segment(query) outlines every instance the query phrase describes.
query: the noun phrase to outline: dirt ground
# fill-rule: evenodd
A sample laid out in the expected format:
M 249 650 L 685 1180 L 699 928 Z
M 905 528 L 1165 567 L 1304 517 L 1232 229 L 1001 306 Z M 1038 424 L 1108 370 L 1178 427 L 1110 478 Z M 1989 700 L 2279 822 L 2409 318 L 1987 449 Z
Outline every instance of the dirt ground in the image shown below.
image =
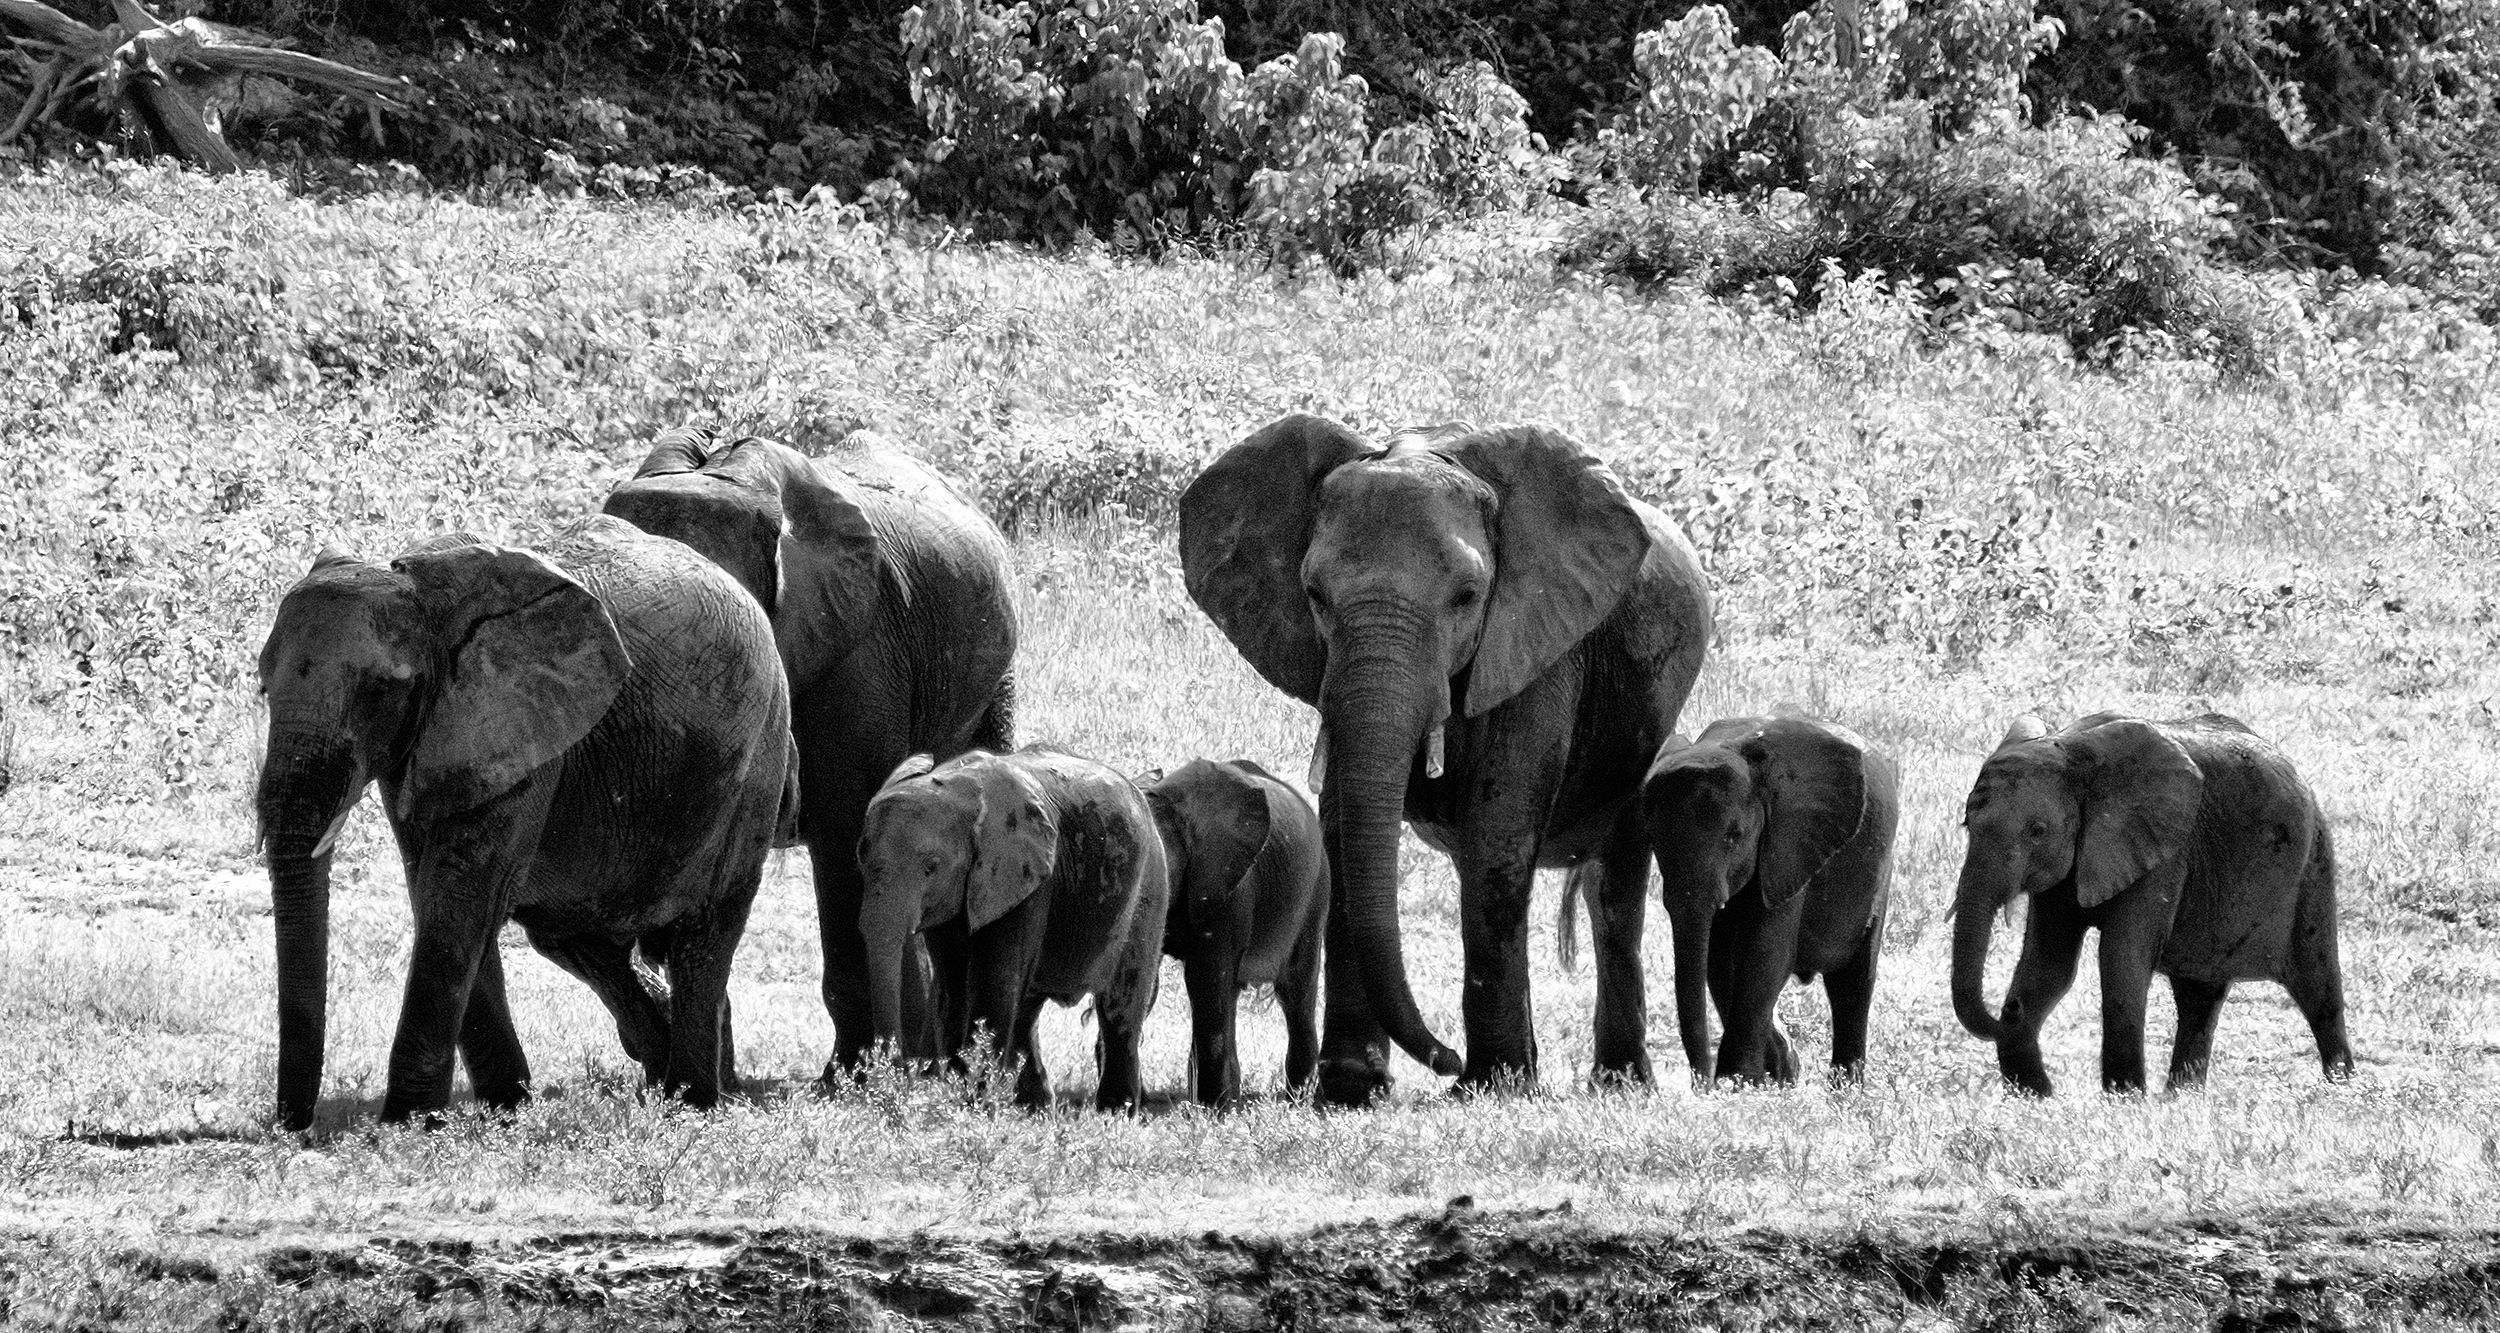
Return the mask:
M 197 1327 L 919 1329 L 1321 1330 L 1570 1328 L 2343 1330 L 2481 1328 L 2500 1318 L 2500 1234 L 2224 1220 L 2167 1234 L 1944 1241 L 1902 1235 L 1642 1234 L 1588 1227 L 1568 1207 L 1504 1215 L 1456 1199 L 1438 1213 L 1279 1237 L 968 1239 L 924 1234 L 880 1240 L 796 1232 L 559 1235 L 266 1246 L 225 1254 L 203 1240 L 176 1250 L 129 1247 L 78 1265 L 75 1243 L 24 1236 L 0 1246 L 0 1275 L 17 1279 L 0 1324 L 30 1327 Z

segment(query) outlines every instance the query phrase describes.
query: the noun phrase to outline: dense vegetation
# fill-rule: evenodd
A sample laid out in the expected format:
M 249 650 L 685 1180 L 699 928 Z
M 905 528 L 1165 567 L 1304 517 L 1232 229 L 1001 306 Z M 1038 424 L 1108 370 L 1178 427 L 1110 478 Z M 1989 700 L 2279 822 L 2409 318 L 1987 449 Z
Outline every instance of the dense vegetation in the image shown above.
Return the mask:
M 989 234 L 1065 244 L 1081 236 L 1154 252 L 1183 241 L 1347 267 L 1386 260 L 1396 236 L 1544 195 L 1589 204 L 1570 261 L 1644 282 L 1683 279 L 1813 304 L 1833 272 L 1913 284 L 1946 324 L 1986 311 L 2106 352 L 2131 330 L 2185 340 L 2236 370 L 2257 368 L 2271 317 L 2225 265 L 2395 275 L 2484 315 L 2500 313 L 2491 231 L 2500 161 L 2499 75 L 2489 0 L 2310 0 L 2274 7 L 2243 0 L 1735 0 L 1735 4 L 1333 0 L 864 0 L 795 4 L 757 0 L 225 0 L 213 13 L 418 81 L 432 106 L 375 123 L 350 99 L 253 84 L 226 117 L 229 136 L 305 181 L 352 185 L 380 178 L 340 163 L 406 161 L 433 181 L 501 188 L 530 183 L 620 195 L 684 191 L 698 168 L 737 188 L 809 190 L 957 219 Z M 101 19 L 105 0 L 75 0 L 70 11 Z M 0 107 L 26 75 L 0 73 Z

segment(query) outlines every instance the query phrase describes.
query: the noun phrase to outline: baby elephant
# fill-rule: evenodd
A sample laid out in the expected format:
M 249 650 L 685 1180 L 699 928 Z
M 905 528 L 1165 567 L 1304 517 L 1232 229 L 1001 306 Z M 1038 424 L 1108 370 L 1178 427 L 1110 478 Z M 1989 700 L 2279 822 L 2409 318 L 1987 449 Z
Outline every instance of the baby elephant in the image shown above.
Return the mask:
M 2100 712 L 2052 734 L 2037 717 L 2019 719 L 1982 767 L 1965 809 L 1969 844 L 1956 896 L 1951 989 L 1956 1015 L 1973 1034 L 1996 1042 L 2001 1073 L 2023 1091 L 2050 1094 L 2037 1034 L 2074 979 L 2085 931 L 2097 928 L 2103 1016 L 2102 1082 L 2112 1093 L 2143 1090 L 2145 1012 L 2152 973 L 2169 976 L 2179 1017 L 2168 1083 L 2175 1089 L 2203 1083 L 2220 1006 L 2234 979 L 2272 979 L 2284 984 L 2311 1027 L 2329 1079 L 2352 1073 L 2338 955 L 2334 849 L 2316 800 L 2282 752 L 2223 714 L 2159 722 Z M 2027 936 L 2000 1016 L 1989 1013 L 1981 989 L 1993 913 L 2017 894 L 2031 895 Z
M 875 1040 L 892 1046 L 902 1035 L 901 971 L 915 936 L 925 932 L 938 1000 L 938 1054 L 957 1062 L 975 1024 L 985 1024 L 999 1063 L 1016 1071 L 1016 1101 L 1030 1108 L 1050 1106 L 1052 1090 L 1032 1037 L 1042 1000 L 1096 999 L 1099 1109 L 1135 1108 L 1141 1093 L 1139 1045 L 1155 995 L 1168 891 L 1165 849 L 1144 796 L 1122 775 L 1092 760 L 1030 746 L 1009 755 L 975 750 L 941 763 L 914 755 L 896 768 L 869 806 L 858 850 L 865 889 L 859 925 L 866 943 Z
M 1776 1020 L 1776 1004 L 1787 979 L 1822 977 L 1832 1012 L 1834 1069 L 1847 1078 L 1859 1076 L 1887 909 L 1898 802 L 1895 765 L 1843 726 L 1801 717 L 1720 719 L 1693 741 L 1670 737 L 1642 784 L 1642 810 L 1673 931 L 1677 1005 L 1682 1041 L 1697 1084 L 1706 1087 L 1716 1077 L 1794 1082 L 1798 1062 Z M 1704 987 L 1725 1028 L 1714 1066 Z
M 1315 1017 L 1321 938 L 1328 897 L 1328 872 L 1317 815 L 1299 792 L 1253 762 L 1194 760 L 1167 774 L 1150 774 L 1141 781 L 1164 840 L 1174 886 L 1162 949 L 1182 962 L 1193 1014 L 1191 1084 L 1197 1101 L 1213 1107 L 1237 1100 L 1241 1081 L 1235 1038 L 1236 998 L 1243 987 L 1272 983 L 1287 1024 L 1286 1079 L 1289 1089 L 1305 1089 L 1317 1064 Z

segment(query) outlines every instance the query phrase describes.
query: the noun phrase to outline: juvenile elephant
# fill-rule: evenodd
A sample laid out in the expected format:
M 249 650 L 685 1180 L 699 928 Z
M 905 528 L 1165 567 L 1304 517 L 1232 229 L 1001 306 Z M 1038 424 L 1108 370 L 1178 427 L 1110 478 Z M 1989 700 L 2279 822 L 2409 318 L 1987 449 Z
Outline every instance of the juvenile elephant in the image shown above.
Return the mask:
M 1216 459 L 1185 491 L 1178 509 L 1187 590 L 1263 678 L 1320 711 L 1320 810 L 1333 879 L 1326 947 L 1327 1007 L 1319 1076 L 1324 1101 L 1361 1105 L 1387 1083 L 1387 1041 L 1470 1089 L 1535 1080 L 1537 1053 L 1529 1008 L 1528 909 L 1536 868 L 1598 860 L 1589 880 L 1599 983 L 1593 1054 L 1601 1075 L 1648 1079 L 1639 942 L 1650 859 L 1634 796 L 1698 673 L 1711 625 L 1711 601 L 1691 547 L 1661 513 L 1626 494 L 1608 466 L 1559 431 L 1537 426 L 1408 432 L 1382 448 L 1323 418 L 1296 415 L 1272 423 Z M 1428 1030 L 1408 985 L 1397 910 L 1400 821 L 1452 858 L 1460 876 L 1465 1060 Z
M 614 1014 L 625 1049 L 653 1079 L 705 1106 L 734 1085 L 725 983 L 771 841 L 796 804 L 787 697 L 768 622 L 735 582 L 687 548 L 597 517 L 534 552 L 452 535 L 424 543 L 384 567 L 328 551 L 282 601 L 258 667 L 270 725 L 256 803 L 273 886 L 279 989 L 279 1117 L 298 1130 L 313 1120 L 324 1053 L 328 900 L 332 842 L 368 784 L 376 781 L 405 865 L 417 929 L 391 1061 L 382 1118 L 394 1121 L 447 1104 L 455 1043 L 481 1100 L 504 1107 L 526 1099 L 529 1071 L 507 1012 L 495 934 L 510 917 L 543 953 L 590 984 Z M 665 1004 L 643 988 L 629 957 L 637 942 L 668 969 L 671 999 Z
M 1238 993 L 1246 986 L 1272 984 L 1287 1025 L 1286 1082 L 1297 1093 L 1308 1085 L 1317 1061 L 1316 1007 L 1328 878 L 1318 818 L 1301 793 L 1249 760 L 1217 761 L 1196 759 L 1167 774 L 1152 774 L 1140 781 L 1165 843 L 1172 888 L 1162 950 L 1182 962 L 1193 1015 L 1191 1082 L 1196 1100 L 1207 1106 L 1225 1106 L 1239 1098 L 1241 1080 L 1235 1035 Z
M 684 541 L 738 577 L 770 616 L 788 678 L 805 800 L 798 830 L 811 855 L 823 953 L 822 994 L 837 1035 L 826 1075 L 854 1068 L 872 1030 L 865 947 L 858 930 L 862 888 L 855 852 L 869 800 L 898 763 L 917 752 L 944 759 L 974 747 L 999 751 L 1013 748 L 1011 665 L 1017 640 L 1010 548 L 994 524 L 932 469 L 860 431 L 813 459 L 777 442 L 679 429 L 661 436 L 635 476 L 612 490 L 604 509 L 652 533 Z M 906 971 L 909 1034 L 920 1028 L 917 967 Z
M 1706 1086 L 1716 1077 L 1793 1082 L 1798 1063 L 1774 1016 L 1785 981 L 1821 975 L 1833 1015 L 1832 1066 L 1849 1078 L 1860 1074 L 1889 896 L 1898 801 L 1896 767 L 1845 727 L 1815 719 L 1743 717 L 1716 721 L 1690 744 L 1678 736 L 1666 743 L 1644 782 L 1642 808 L 1674 936 L 1677 1006 L 1683 1046 L 1697 1082 Z M 1713 1066 L 1704 979 L 1725 1028 Z
M 2034 716 L 2017 721 L 1981 769 L 1965 808 L 1969 846 L 1956 895 L 1951 987 L 1956 1014 L 1972 1034 L 1996 1042 L 2002 1074 L 2025 1092 L 2050 1094 L 2037 1033 L 2074 978 L 2085 931 L 2097 928 L 2103 1014 L 2101 1082 L 2112 1093 L 2144 1089 L 2144 1017 L 2152 973 L 2169 976 L 2179 1018 L 2168 1082 L 2174 1089 L 2203 1083 L 2220 1007 L 2233 980 L 2270 979 L 2284 984 L 2309 1024 L 2330 1080 L 2353 1072 L 2338 958 L 2334 846 L 2315 799 L 2282 752 L 2223 714 L 2159 722 L 2099 712 L 2053 734 Z M 2030 923 L 2000 1019 L 1986 1008 L 1981 986 L 1994 912 L 2018 893 L 2030 896 Z
M 1032 1035 L 1042 1000 L 1095 999 L 1099 1109 L 1135 1108 L 1142 1094 L 1138 1043 L 1156 992 L 1168 890 L 1166 853 L 1145 797 L 1119 773 L 1093 761 L 1046 749 L 1030 748 L 1008 755 L 974 751 L 939 764 L 926 755 L 909 756 L 870 803 L 858 858 L 866 885 L 858 928 L 867 946 L 875 1037 L 890 1044 L 902 1035 L 902 967 L 915 934 L 925 935 L 937 983 L 940 1056 L 956 1059 L 975 1024 L 986 1025 L 996 1057 L 1015 1071 L 1018 1104 L 1047 1108 L 1053 1094 Z

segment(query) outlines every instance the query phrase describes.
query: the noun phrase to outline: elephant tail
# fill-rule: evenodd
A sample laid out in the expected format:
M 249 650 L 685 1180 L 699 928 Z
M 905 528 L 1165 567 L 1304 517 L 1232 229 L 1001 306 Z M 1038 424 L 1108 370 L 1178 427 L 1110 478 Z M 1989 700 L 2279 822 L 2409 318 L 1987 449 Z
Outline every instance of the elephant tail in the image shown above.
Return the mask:
M 1567 872 L 1562 897 L 1558 907 L 1556 925 L 1557 962 L 1566 973 L 1576 973 L 1579 950 L 1579 918 L 1578 903 L 1588 895 L 1583 885 L 1583 877 L 1598 873 L 1599 862 L 1592 859 Z

